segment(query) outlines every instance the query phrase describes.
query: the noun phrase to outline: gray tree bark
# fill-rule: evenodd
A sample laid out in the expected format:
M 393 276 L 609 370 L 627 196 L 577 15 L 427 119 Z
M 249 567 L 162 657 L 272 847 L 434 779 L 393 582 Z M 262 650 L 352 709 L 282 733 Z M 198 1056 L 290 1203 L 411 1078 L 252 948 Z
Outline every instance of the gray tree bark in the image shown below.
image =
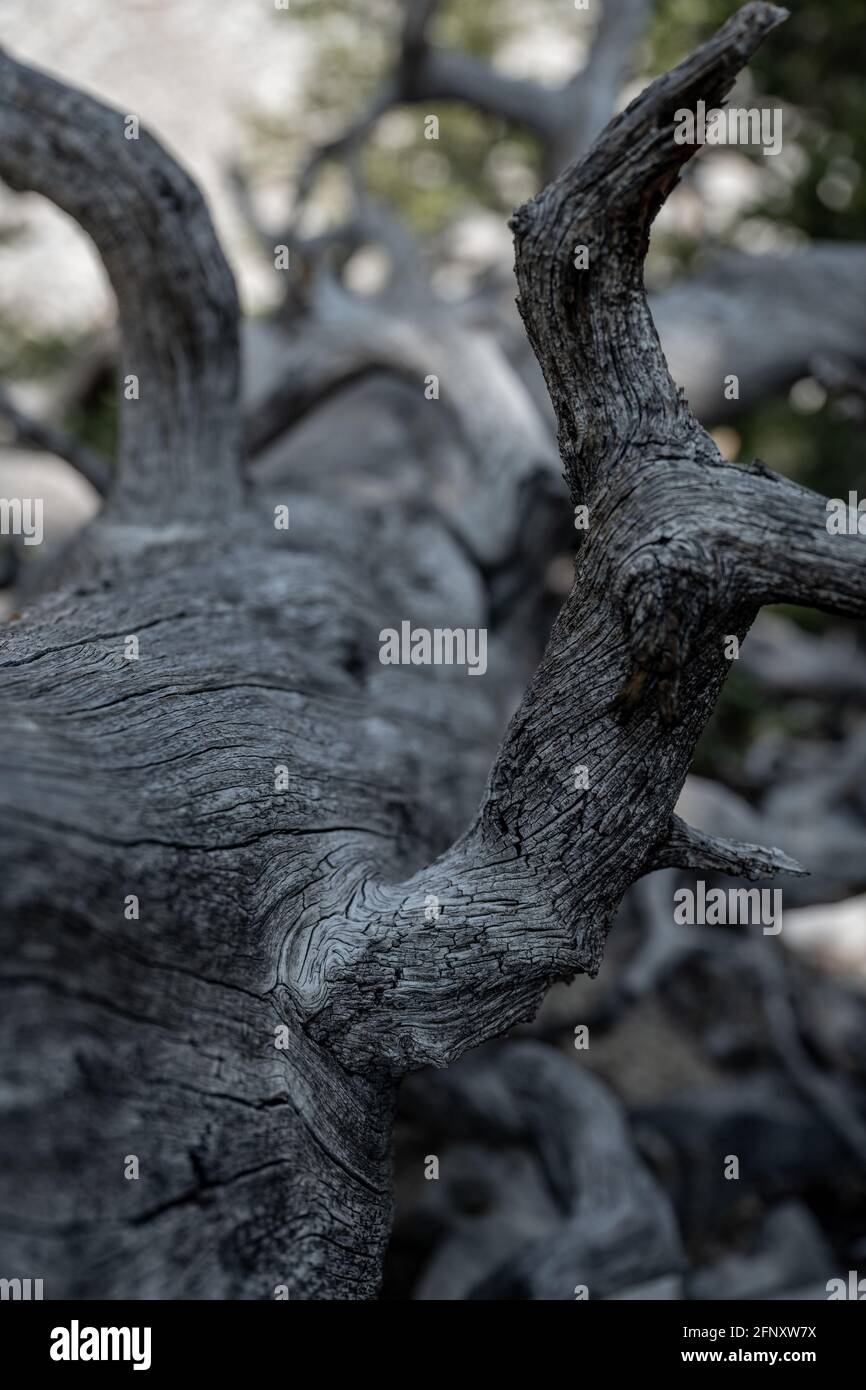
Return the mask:
M 101 514 L 27 598 L 3 639 L 0 812 L 7 863 L 2 880 L 3 1060 L 0 1221 L 4 1271 L 44 1278 L 46 1297 L 223 1298 L 374 1298 L 391 1214 L 391 1116 L 396 1085 L 413 1069 L 443 1065 L 532 1015 L 550 982 L 599 969 L 607 930 L 626 887 L 654 866 L 687 863 L 751 874 L 796 867 L 780 852 L 709 839 L 672 818 L 693 750 L 727 673 L 725 635 L 745 634 L 761 604 L 783 600 L 866 616 L 866 537 L 827 535 L 823 500 L 754 464 L 728 464 L 698 425 L 667 371 L 642 284 L 650 223 L 692 150 L 672 141 L 675 108 L 717 103 L 782 11 L 753 3 L 612 123 L 589 153 L 514 217 L 520 309 L 550 392 L 571 499 L 590 508 L 573 582 L 543 658 L 495 750 L 523 680 L 523 656 L 490 619 L 491 567 L 520 552 L 527 471 L 512 457 L 497 478 L 480 448 L 466 447 L 426 495 L 401 493 L 400 473 L 364 471 L 332 494 L 325 479 L 295 479 L 287 533 L 252 485 L 242 485 L 236 291 L 200 196 L 151 138 L 125 141 L 121 115 L 1 55 L 0 171 L 11 184 L 50 196 L 94 236 L 119 299 L 124 374 L 139 378 L 139 400 L 124 400 L 118 472 Z M 377 633 L 407 618 L 417 627 L 491 627 L 490 668 L 482 681 L 455 667 L 381 666 Z M 574 270 L 574 245 L 590 247 L 590 270 Z M 589 768 L 589 789 L 575 789 L 574 766 Z

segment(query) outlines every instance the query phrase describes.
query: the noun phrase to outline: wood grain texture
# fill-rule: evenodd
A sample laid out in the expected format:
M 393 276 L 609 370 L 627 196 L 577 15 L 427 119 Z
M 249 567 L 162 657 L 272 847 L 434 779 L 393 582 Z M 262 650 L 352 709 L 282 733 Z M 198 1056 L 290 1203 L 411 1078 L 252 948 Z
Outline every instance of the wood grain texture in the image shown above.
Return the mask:
M 654 862 L 700 864 L 701 839 L 669 826 L 694 748 L 726 676 L 725 634 L 744 635 L 760 603 L 785 597 L 863 616 L 865 538 L 826 536 L 822 500 L 756 467 L 725 463 L 669 380 L 640 279 L 650 222 L 685 154 L 671 139 L 676 104 L 719 99 L 780 12 L 748 5 L 685 64 L 649 88 L 592 149 L 515 219 L 521 308 L 558 412 L 560 449 L 574 500 L 589 504 L 591 523 L 543 660 L 519 701 L 526 657 L 492 615 L 490 562 L 520 551 L 526 474 L 515 450 L 498 478 L 483 447 L 460 450 L 458 508 L 439 495 L 400 494 L 401 473 L 386 460 L 333 490 L 326 474 L 286 489 L 290 531 L 274 530 L 271 494 L 240 491 L 234 288 L 198 195 L 154 141 L 127 150 L 105 108 L 2 57 L 0 171 L 18 186 L 38 187 L 71 211 L 99 243 L 118 292 L 126 358 L 141 370 L 142 398 L 124 431 L 118 484 L 103 513 L 24 601 L 0 648 L 3 1058 L 0 1222 L 4 1271 L 45 1278 L 46 1297 L 268 1298 L 283 1284 L 294 1298 L 373 1298 L 391 1217 L 390 1132 L 394 1086 L 411 1069 L 448 1061 L 532 1015 L 550 982 L 599 968 L 606 934 L 624 890 Z M 482 681 L 455 667 L 380 665 L 378 632 L 408 617 L 417 627 L 490 627 L 489 670 Z M 587 279 L 571 266 L 575 237 L 592 248 Z M 128 1154 L 140 1158 L 138 1181 L 122 1176 Z M 589 788 L 575 789 L 574 765 L 589 767 Z M 138 920 L 123 916 L 127 895 L 139 897 Z M 139 640 L 138 660 L 124 657 L 129 634 Z M 347 437 L 348 462 L 363 444 Z

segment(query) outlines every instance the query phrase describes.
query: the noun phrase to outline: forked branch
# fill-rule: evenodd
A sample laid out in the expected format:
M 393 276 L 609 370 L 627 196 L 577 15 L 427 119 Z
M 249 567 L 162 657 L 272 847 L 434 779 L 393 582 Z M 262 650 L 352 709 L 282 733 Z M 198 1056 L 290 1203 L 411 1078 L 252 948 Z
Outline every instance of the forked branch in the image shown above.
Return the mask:
M 358 866 L 337 888 L 340 922 L 300 921 L 276 995 L 352 1070 L 378 1065 L 399 1073 L 426 1063 L 442 1064 L 531 1014 L 552 980 L 599 968 L 607 932 L 625 888 L 655 864 L 686 865 L 748 875 L 801 871 L 783 852 L 715 841 L 671 818 L 696 744 L 730 667 L 730 638 L 743 639 L 761 603 L 785 598 L 866 615 L 866 541 L 827 535 L 821 499 L 755 465 L 729 465 L 694 419 L 669 375 L 648 308 L 641 274 L 651 221 L 693 150 L 674 141 L 676 109 L 722 103 L 740 67 L 785 14 L 767 4 L 750 4 L 676 70 L 655 82 L 606 130 L 584 161 L 571 167 L 514 219 L 521 309 L 557 411 L 561 452 L 574 501 L 589 507 L 588 531 L 577 558 L 575 584 L 556 623 L 545 654 L 506 735 L 474 825 L 449 852 L 399 885 Z M 589 247 L 588 269 L 574 264 L 575 243 Z

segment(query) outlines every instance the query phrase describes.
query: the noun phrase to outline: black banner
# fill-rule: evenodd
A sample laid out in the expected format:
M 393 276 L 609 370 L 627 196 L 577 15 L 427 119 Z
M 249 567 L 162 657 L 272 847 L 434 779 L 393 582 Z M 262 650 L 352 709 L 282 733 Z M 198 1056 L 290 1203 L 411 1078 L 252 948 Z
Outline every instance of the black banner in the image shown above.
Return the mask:
M 288 1339 L 313 1322 L 322 1327 L 345 1316 L 342 1308 L 301 1303 L 134 1302 L 6 1302 L 0 1304 L 0 1322 L 5 1358 L 25 1371 L 50 1372 L 52 1376 L 92 1375 L 102 1367 L 158 1379 L 184 1372 L 245 1373 L 252 1368 L 283 1367 L 294 1378 L 298 1370 Z M 608 1369 L 651 1373 L 677 1367 L 723 1366 L 810 1367 L 825 1374 L 856 1363 L 864 1329 L 862 1310 L 834 1302 L 685 1303 L 608 1301 L 574 1303 L 556 1329 L 581 1339 L 584 1348 L 603 1348 Z M 365 1311 L 381 1336 L 380 1317 L 394 1322 L 395 1334 L 405 1333 L 405 1306 L 394 1320 L 394 1305 L 379 1304 Z M 437 1313 L 418 1311 L 428 1335 L 441 1330 L 442 1308 Z M 425 1346 L 425 1368 L 428 1375 L 436 1356 L 433 1340 Z M 503 1350 L 512 1347 L 512 1327 L 502 1333 Z M 440 1344 L 443 1361 L 449 1354 L 447 1341 Z M 334 1343 L 327 1343 L 330 1360 Z

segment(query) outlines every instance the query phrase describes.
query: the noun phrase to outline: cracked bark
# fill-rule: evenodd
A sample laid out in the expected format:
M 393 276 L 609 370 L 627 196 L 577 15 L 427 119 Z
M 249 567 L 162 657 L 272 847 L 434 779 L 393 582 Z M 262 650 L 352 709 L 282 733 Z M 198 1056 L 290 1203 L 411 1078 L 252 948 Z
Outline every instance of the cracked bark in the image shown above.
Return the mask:
M 759 3 L 745 7 L 711 40 L 612 123 L 591 152 L 514 217 L 521 310 L 557 414 L 560 448 L 573 500 L 590 506 L 591 525 L 550 644 L 493 758 L 521 666 L 494 628 L 484 681 L 452 667 L 382 667 L 376 634 L 409 615 L 417 626 L 479 627 L 488 623 L 487 544 L 469 545 L 441 497 L 389 503 L 394 481 L 291 495 L 291 531 L 281 533 L 254 489 L 241 501 L 235 290 L 198 194 L 154 140 L 124 141 L 121 116 L 2 56 L 0 171 L 16 188 L 36 187 L 75 215 L 101 248 L 118 297 L 126 365 L 141 377 L 142 399 L 125 405 L 118 475 L 104 511 L 29 599 L 3 639 L 0 812 L 8 866 L 2 880 L 5 1081 L 0 1222 L 4 1266 L 44 1277 L 46 1297 L 269 1298 L 280 1283 L 296 1298 L 375 1296 L 390 1214 L 390 1132 L 394 1085 L 408 1070 L 446 1062 L 531 1015 L 550 982 L 599 967 L 606 932 L 624 890 L 653 862 L 711 863 L 744 851 L 668 826 L 693 751 L 725 676 L 724 635 L 744 634 L 761 604 L 784 598 L 863 616 L 866 538 L 827 536 L 823 500 L 759 467 L 725 463 L 669 378 L 641 286 L 650 220 L 690 152 L 672 142 L 676 106 L 721 102 L 737 71 L 782 13 Z M 493 502 L 486 460 L 465 449 L 461 487 L 480 531 L 488 514 L 499 556 L 520 543 L 521 509 Z M 759 866 L 790 867 L 776 854 L 745 847 Z M 574 243 L 590 246 L 590 271 L 573 270 Z M 140 1180 L 123 1180 L 125 1155 L 139 1156 Z M 574 765 L 589 767 L 589 790 L 574 790 Z M 126 635 L 139 636 L 139 660 L 124 659 Z M 124 917 L 126 895 L 139 897 L 139 919 Z

